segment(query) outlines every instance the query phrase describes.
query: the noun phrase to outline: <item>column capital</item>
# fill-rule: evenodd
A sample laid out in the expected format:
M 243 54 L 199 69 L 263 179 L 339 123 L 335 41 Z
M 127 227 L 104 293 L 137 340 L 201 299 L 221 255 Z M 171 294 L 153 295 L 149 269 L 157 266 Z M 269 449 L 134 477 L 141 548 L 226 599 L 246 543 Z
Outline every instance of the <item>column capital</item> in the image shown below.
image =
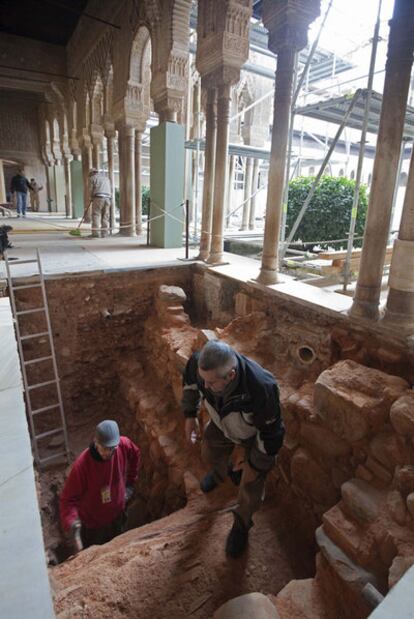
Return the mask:
M 269 32 L 268 48 L 276 54 L 282 49 L 289 47 L 298 51 L 307 46 L 307 37 L 309 25 L 320 15 L 320 0 L 264 0 L 263 11 L 263 23 Z
M 132 123 L 130 119 L 124 119 L 117 121 L 115 126 L 119 133 L 124 135 L 127 136 L 134 136 L 135 134 L 135 126 L 133 122 Z
M 159 115 L 161 120 L 168 120 L 176 123 L 177 117 L 183 112 L 183 104 L 187 86 L 188 72 L 188 58 L 187 53 L 170 52 L 166 69 L 156 71 L 152 77 L 151 84 L 151 94 L 154 104 L 154 109 Z
M 240 78 L 240 68 L 248 58 L 249 48 L 249 28 L 252 9 L 252 0 L 199 0 L 199 5 L 197 31 L 197 41 L 196 66 L 206 86 L 237 83 Z

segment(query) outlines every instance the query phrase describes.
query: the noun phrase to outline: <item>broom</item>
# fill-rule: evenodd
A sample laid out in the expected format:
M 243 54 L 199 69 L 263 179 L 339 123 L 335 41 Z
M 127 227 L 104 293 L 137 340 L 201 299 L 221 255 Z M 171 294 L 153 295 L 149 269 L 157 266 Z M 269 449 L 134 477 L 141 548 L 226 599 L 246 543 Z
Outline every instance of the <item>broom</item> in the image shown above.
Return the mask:
M 83 216 L 80 222 L 76 228 L 71 230 L 70 230 L 69 234 L 73 236 L 80 237 L 81 235 L 81 233 L 80 228 L 86 217 L 92 204 L 92 201 L 91 201 Z

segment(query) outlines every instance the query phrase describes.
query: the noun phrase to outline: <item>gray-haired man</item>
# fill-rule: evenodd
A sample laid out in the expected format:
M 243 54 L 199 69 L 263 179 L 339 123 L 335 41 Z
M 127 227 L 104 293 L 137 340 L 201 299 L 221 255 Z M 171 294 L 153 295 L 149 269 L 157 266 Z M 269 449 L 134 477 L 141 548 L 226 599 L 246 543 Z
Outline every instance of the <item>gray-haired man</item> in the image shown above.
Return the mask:
M 274 467 L 276 455 L 283 443 L 284 428 L 280 413 L 279 390 L 274 377 L 257 363 L 238 353 L 222 341 L 211 341 L 206 344 L 200 353 L 193 353 L 185 368 L 182 406 L 186 419 L 185 428 L 188 441 L 197 426 L 196 418 L 202 398 L 211 419 L 204 432 L 202 450 L 203 459 L 211 468 L 210 472 L 200 481 L 202 492 L 210 492 L 229 475 L 234 483 L 239 482 L 237 471 L 242 472 L 238 498 L 238 507 L 234 511 L 234 523 L 227 539 L 226 551 L 229 556 L 237 557 L 244 551 L 248 538 L 248 532 L 253 523 L 251 519 L 252 515 L 261 505 L 266 475 Z M 237 444 L 244 447 L 244 457 L 238 460 L 233 468 L 229 467 L 229 460 Z

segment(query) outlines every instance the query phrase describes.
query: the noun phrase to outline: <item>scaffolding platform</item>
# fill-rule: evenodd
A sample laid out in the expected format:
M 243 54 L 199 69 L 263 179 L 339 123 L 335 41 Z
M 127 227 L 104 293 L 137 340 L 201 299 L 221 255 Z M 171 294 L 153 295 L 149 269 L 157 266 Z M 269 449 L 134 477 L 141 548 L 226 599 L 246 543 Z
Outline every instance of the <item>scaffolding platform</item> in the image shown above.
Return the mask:
M 295 114 L 297 114 L 336 124 L 341 124 L 347 111 L 354 93 L 350 95 L 345 95 L 338 97 L 334 97 L 301 107 L 295 108 Z M 362 130 L 365 107 L 368 94 L 368 89 L 360 89 L 357 100 L 347 121 L 346 126 L 358 130 Z M 374 134 L 378 134 L 381 113 L 382 101 L 382 94 L 373 91 L 371 95 L 370 110 L 368 120 L 367 131 Z M 404 140 L 414 140 L 414 107 L 407 106 L 404 130 L 403 135 Z

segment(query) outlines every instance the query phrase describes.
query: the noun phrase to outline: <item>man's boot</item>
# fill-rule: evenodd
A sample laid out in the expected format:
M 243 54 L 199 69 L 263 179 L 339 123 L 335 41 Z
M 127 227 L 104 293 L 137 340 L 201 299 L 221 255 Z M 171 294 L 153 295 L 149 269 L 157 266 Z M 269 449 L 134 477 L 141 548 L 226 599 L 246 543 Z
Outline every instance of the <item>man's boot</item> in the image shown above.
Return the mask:
M 248 534 L 249 530 L 254 523 L 250 520 L 249 526 L 246 526 L 239 514 L 237 512 L 233 512 L 234 518 L 234 522 L 227 539 L 226 544 L 226 554 L 233 558 L 239 557 L 244 551 L 246 547 L 248 539 Z

